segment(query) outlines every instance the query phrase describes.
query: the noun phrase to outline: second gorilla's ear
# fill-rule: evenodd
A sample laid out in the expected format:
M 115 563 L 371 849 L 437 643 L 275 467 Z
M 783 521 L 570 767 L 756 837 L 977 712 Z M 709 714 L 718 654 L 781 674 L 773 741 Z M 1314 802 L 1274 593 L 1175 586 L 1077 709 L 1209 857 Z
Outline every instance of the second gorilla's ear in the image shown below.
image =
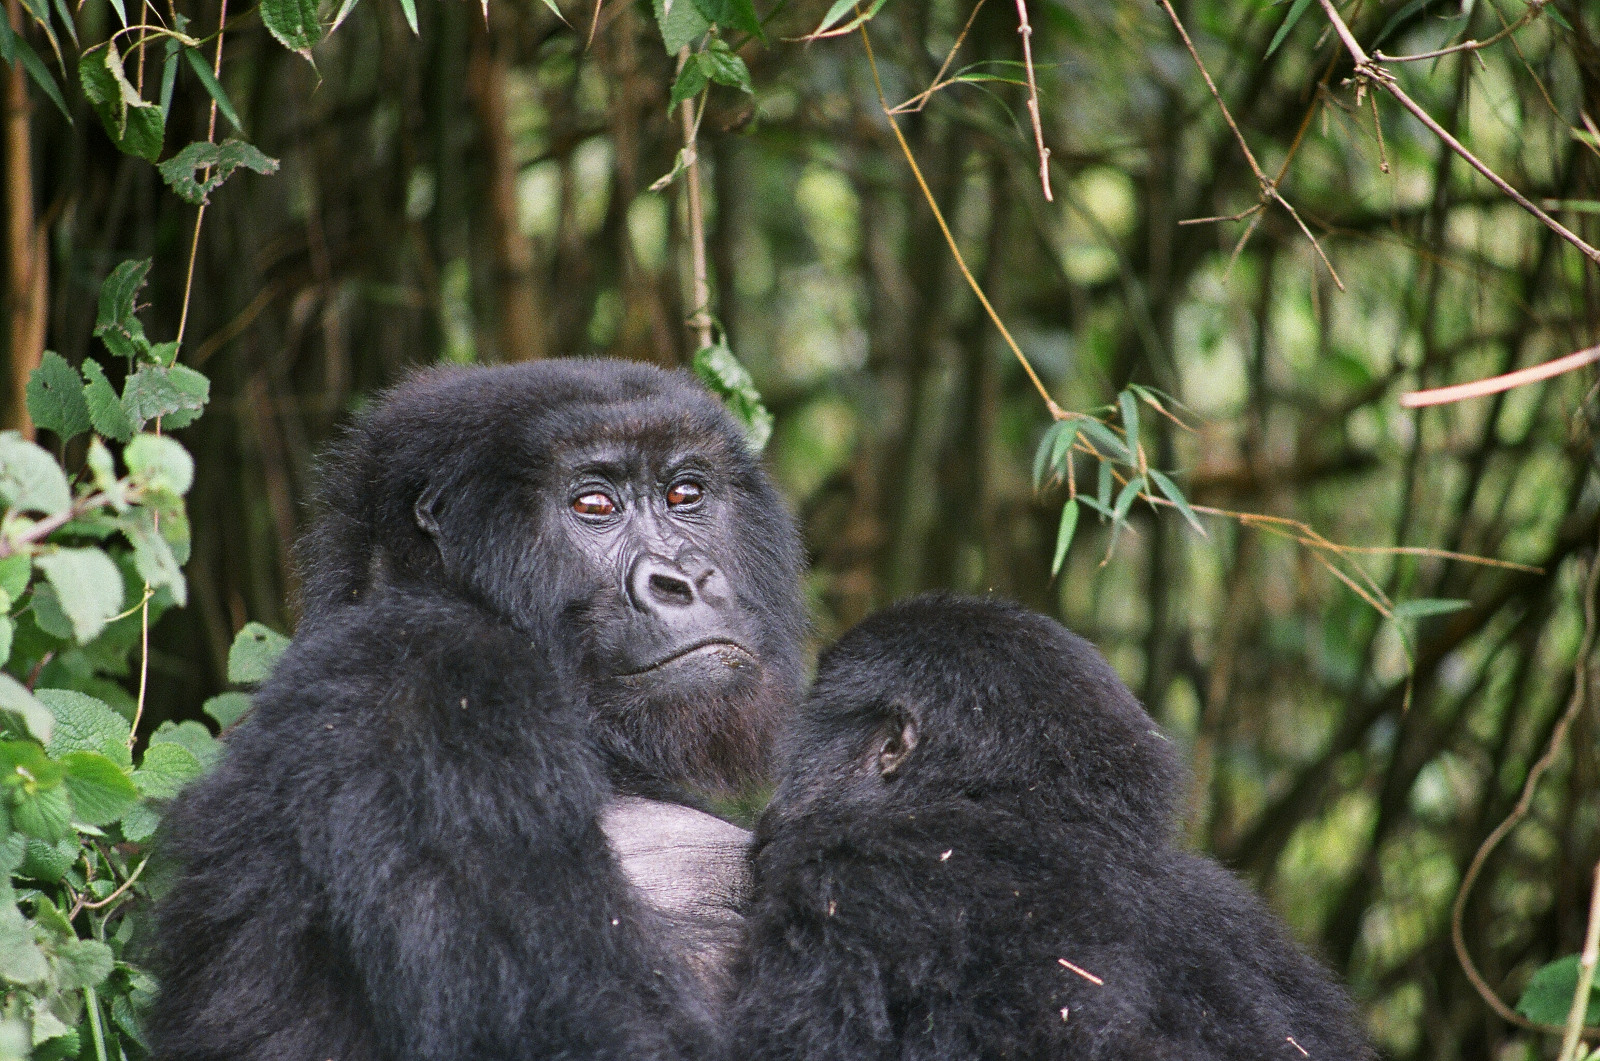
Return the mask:
M 918 724 L 915 711 L 907 704 L 897 701 L 889 705 L 889 719 L 882 732 L 881 741 L 877 755 L 877 766 L 880 776 L 886 779 L 893 777 L 918 743 Z

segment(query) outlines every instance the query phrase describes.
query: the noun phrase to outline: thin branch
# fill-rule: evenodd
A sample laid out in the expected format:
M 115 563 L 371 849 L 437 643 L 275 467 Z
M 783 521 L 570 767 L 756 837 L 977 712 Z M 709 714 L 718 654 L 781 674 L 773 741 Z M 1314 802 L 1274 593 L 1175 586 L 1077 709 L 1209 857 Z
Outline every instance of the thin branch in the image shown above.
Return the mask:
M 1583 1020 L 1588 1008 L 1597 963 L 1600 963 L 1600 865 L 1596 865 L 1585 944 L 1580 957 L 1578 982 L 1575 987 L 1574 1000 L 1568 1014 L 1559 1061 L 1574 1061 L 1583 1029 Z
M 966 23 L 947 54 L 940 68 L 927 89 L 894 108 L 894 113 L 902 113 L 920 111 L 932 95 L 944 87 L 954 82 L 954 79 L 948 80 L 943 79 L 957 53 L 961 48 L 986 0 L 977 0 Z
M 1400 88 L 1392 72 L 1377 64 L 1361 47 L 1331 0 L 1318 1 L 1354 61 L 1356 78 L 1376 85 L 1391 95 L 1452 150 L 1515 202 L 1593 261 L 1600 263 L 1600 251 L 1551 216 L 1498 175 Z
M 696 330 L 700 350 L 713 345 L 712 321 L 709 311 L 710 295 L 705 240 L 705 227 L 697 150 L 697 124 L 691 102 L 686 100 L 679 103 L 684 141 L 689 237 L 691 257 L 693 312 L 686 323 Z M 683 69 L 690 59 L 690 49 L 686 45 L 679 55 L 679 71 Z
M 1551 378 L 1583 367 L 1600 360 L 1600 346 L 1594 346 L 1539 365 L 1476 381 L 1402 394 L 1399 403 L 1406 408 L 1416 408 L 1449 403 L 1498 393 Z
M 1589 662 L 1595 645 L 1596 627 L 1596 598 L 1600 585 L 1600 542 L 1591 558 L 1584 593 L 1584 630 L 1574 665 L 1574 682 L 1571 697 L 1551 735 L 1544 752 L 1529 771 L 1519 798 L 1512 811 L 1485 839 L 1474 855 L 1463 877 L 1451 910 L 1451 936 L 1457 959 L 1470 982 L 1493 1011 L 1503 1019 L 1521 1027 L 1560 1035 L 1564 1028 L 1532 1021 L 1515 1012 L 1482 977 L 1467 947 L 1464 930 L 1465 909 L 1472 890 L 1490 854 L 1529 813 L 1539 781 L 1556 760 L 1566 741 L 1568 730 L 1587 702 Z M 1600 1034 L 1600 1027 L 1583 1029 L 1584 1034 Z
M 1050 150 L 1044 144 L 1040 109 L 1031 46 L 1032 28 L 1030 24 L 1025 0 L 1017 0 L 1019 23 L 1019 33 L 1022 39 L 1029 94 L 1027 103 L 1040 162 L 1040 176 L 1044 197 L 1048 201 L 1054 201 L 1050 184 L 1049 169 Z
M 1475 51 L 1489 47 L 1510 36 L 1516 31 L 1531 22 L 1542 10 L 1542 4 L 1530 4 L 1524 14 L 1514 22 L 1504 27 L 1501 31 L 1482 41 L 1468 40 L 1455 45 L 1427 52 L 1393 56 L 1375 50 L 1372 57 L 1378 61 L 1401 63 L 1432 59 L 1463 52 Z

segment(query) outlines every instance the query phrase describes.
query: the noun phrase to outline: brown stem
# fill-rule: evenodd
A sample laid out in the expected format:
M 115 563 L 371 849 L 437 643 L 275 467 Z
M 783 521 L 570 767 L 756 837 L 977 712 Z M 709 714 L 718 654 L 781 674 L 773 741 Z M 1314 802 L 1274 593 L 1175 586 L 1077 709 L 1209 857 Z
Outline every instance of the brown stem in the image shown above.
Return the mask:
M 698 350 L 710 347 L 713 343 L 705 236 L 705 227 L 697 148 L 697 124 L 691 99 L 679 103 L 684 140 L 689 234 L 692 275 L 692 312 L 688 319 L 689 326 L 697 331 Z M 690 53 L 687 45 L 680 54 L 679 70 L 688 62 Z
M 6 243 L 10 267 L 3 301 L 9 321 L 9 347 L 12 389 L 11 424 L 31 439 L 34 433 L 26 407 L 25 388 L 29 375 L 40 362 L 44 348 L 47 311 L 47 256 L 43 234 L 35 222 L 31 154 L 31 104 L 21 61 L 10 64 L 5 89 L 5 157 Z M 19 0 L 8 0 L 6 13 L 14 33 L 22 33 L 24 24 Z

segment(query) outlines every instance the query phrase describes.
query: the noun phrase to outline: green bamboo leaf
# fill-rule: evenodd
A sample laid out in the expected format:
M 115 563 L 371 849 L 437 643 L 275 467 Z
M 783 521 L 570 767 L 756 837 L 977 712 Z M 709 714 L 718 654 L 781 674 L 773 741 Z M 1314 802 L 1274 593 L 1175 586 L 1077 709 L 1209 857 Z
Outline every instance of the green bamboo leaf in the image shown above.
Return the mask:
M 402 8 L 404 14 L 408 25 L 414 35 L 420 36 L 415 0 L 400 0 Z
M 1096 499 L 1100 510 L 1109 512 L 1109 507 L 1111 503 L 1113 482 L 1113 470 L 1110 461 L 1102 460 L 1098 469 Z
M 206 89 L 210 97 L 216 102 L 218 109 L 234 128 L 242 133 L 242 124 L 227 93 L 217 79 L 212 69 L 196 49 L 185 47 L 183 52 L 186 59 Z
M 1277 49 L 1288 34 L 1310 6 L 1310 0 L 1294 0 L 1294 4 L 1275 34 L 1263 58 L 1269 58 Z
M 1105 424 L 1098 420 L 1090 418 L 1079 421 L 1082 431 L 1100 452 L 1128 463 L 1133 463 L 1132 454 L 1127 443 Z
M 1064 505 L 1058 529 L 1058 533 L 1050 576 L 1055 577 L 1059 572 L 1072 542 L 1079 518 L 1079 509 L 1076 499 L 1069 499 Z
M 1112 516 L 1114 525 L 1119 525 L 1124 522 L 1133 503 L 1137 498 L 1144 487 L 1145 481 L 1142 476 L 1135 476 L 1124 485 L 1116 500 Z
M 1136 396 L 1130 390 L 1124 390 L 1119 396 L 1118 401 L 1127 442 L 1127 446 L 1130 451 L 1136 452 L 1139 444 L 1140 428 Z
M 839 0 L 829 10 L 821 24 L 810 36 L 814 37 L 831 31 L 831 35 L 841 36 L 856 29 L 874 18 L 888 0 L 875 0 L 867 10 L 848 22 L 834 29 L 834 25 L 847 13 L 856 7 L 857 0 Z
M 1149 475 L 1163 495 L 1174 504 L 1185 518 L 1204 538 L 1208 535 L 1184 495 L 1170 478 L 1163 473 L 1154 469 L 1149 469 Z
M 1470 607 L 1471 600 L 1422 598 L 1403 601 L 1396 604 L 1392 613 L 1394 619 L 1398 621 L 1415 620 L 1427 617 L 1453 613 Z

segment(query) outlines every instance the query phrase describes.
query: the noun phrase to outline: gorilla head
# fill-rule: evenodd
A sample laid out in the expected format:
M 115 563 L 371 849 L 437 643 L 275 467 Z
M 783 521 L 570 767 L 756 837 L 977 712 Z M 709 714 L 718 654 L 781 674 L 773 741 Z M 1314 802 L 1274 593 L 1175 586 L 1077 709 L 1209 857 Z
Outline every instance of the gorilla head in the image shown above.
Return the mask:
M 567 680 L 580 683 L 619 786 L 645 794 L 681 783 L 726 791 L 762 774 L 772 727 L 797 690 L 803 618 L 798 592 L 799 550 L 791 519 L 733 421 L 717 402 L 689 378 L 636 363 L 564 360 L 485 369 L 425 371 L 376 402 L 325 460 L 320 521 L 301 544 L 304 625 L 393 588 L 464 596 L 564 658 Z
M 1003 601 L 932 594 L 902 603 L 862 622 L 822 655 L 813 692 L 787 740 L 782 781 L 768 812 L 781 820 L 816 805 L 857 801 L 904 809 L 926 806 L 957 793 L 976 799 L 1014 799 L 1055 817 L 1084 820 L 1164 839 L 1173 830 L 1173 809 L 1182 772 L 1172 747 L 1096 648 L 1047 618 Z

